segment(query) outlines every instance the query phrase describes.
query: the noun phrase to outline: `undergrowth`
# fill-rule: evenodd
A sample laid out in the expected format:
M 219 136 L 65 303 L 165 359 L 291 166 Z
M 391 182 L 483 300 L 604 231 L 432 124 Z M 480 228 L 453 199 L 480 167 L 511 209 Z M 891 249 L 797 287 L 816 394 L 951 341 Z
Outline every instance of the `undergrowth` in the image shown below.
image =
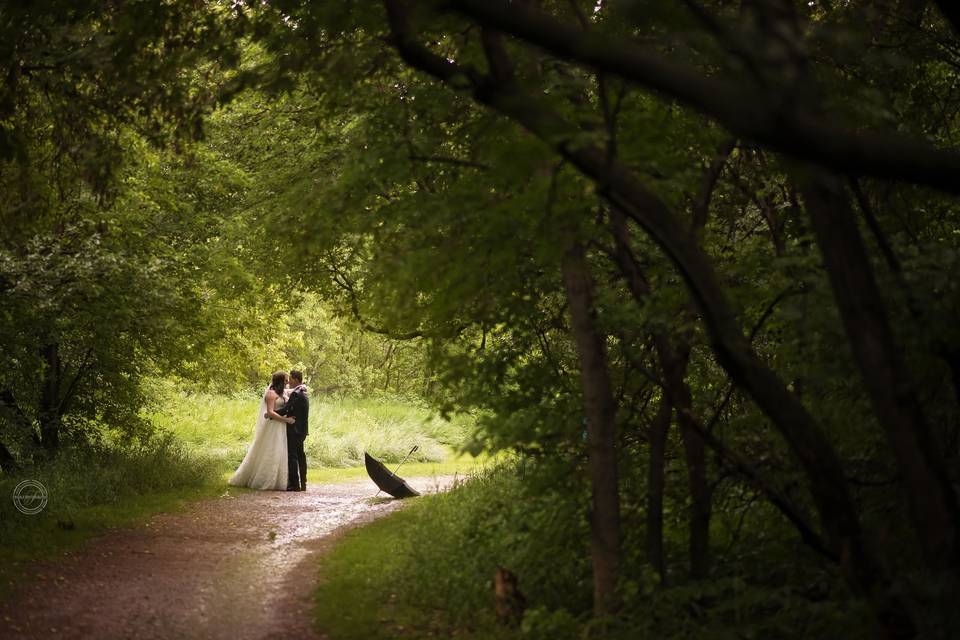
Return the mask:
M 522 637 L 560 639 L 581 637 L 619 639 L 728 638 L 865 638 L 874 635 L 864 604 L 843 590 L 835 571 L 809 569 L 797 575 L 727 561 L 710 579 L 694 581 L 678 573 L 666 587 L 642 559 L 643 531 L 633 529 L 630 517 L 625 518 L 626 576 L 620 589 L 625 604 L 617 616 L 604 619 L 593 618 L 588 523 L 589 490 L 578 474 L 564 474 L 555 466 L 502 464 L 446 493 L 417 499 L 403 512 L 351 533 L 321 562 L 324 579 L 316 594 L 318 628 L 341 640 L 377 637 L 426 638 L 452 636 L 476 638 Z M 499 625 L 495 619 L 493 577 L 498 565 L 515 573 L 527 606 L 521 622 L 515 628 Z M 765 544 L 763 530 L 739 532 L 746 547 Z M 683 559 L 685 539 L 667 539 L 671 559 Z M 806 551 L 794 549 L 795 557 L 778 558 L 776 563 L 807 562 Z M 628 513 L 635 505 L 623 505 Z

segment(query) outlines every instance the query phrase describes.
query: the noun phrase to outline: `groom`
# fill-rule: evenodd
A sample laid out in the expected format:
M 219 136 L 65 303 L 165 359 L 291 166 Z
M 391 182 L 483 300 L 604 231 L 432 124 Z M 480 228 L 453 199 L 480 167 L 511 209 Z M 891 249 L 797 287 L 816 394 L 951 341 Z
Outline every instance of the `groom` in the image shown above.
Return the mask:
M 292 387 L 287 401 L 278 411 L 281 415 L 295 417 L 295 423 L 287 425 L 288 477 L 287 491 L 305 491 L 307 470 L 304 446 L 304 440 L 308 433 L 309 401 L 307 395 L 307 388 L 303 383 L 303 373 L 296 370 L 291 370 L 289 375 L 290 383 Z

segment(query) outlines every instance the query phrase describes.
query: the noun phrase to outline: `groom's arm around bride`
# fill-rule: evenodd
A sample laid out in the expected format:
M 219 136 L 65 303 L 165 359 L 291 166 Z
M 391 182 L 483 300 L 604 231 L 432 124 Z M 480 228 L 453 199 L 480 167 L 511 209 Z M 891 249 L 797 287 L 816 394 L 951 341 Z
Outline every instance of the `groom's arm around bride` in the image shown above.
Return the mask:
M 303 377 L 301 371 L 293 370 L 290 373 L 290 380 L 293 386 L 288 399 L 284 405 L 279 411 L 281 415 L 295 417 L 295 422 L 287 427 L 288 475 L 288 484 L 287 489 L 291 491 L 305 491 L 307 470 L 304 446 L 304 440 L 308 433 L 309 400 L 307 396 L 307 389 L 303 382 Z

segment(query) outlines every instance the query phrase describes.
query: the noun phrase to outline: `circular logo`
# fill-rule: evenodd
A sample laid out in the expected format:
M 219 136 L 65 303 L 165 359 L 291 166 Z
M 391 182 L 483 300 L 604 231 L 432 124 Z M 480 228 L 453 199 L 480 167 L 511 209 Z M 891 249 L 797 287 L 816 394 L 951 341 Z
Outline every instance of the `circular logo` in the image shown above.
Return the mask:
M 48 503 L 48 496 L 46 488 L 43 484 L 35 480 L 24 480 L 17 485 L 13 492 L 13 502 L 16 508 L 22 513 L 28 515 L 34 515 L 42 511 Z

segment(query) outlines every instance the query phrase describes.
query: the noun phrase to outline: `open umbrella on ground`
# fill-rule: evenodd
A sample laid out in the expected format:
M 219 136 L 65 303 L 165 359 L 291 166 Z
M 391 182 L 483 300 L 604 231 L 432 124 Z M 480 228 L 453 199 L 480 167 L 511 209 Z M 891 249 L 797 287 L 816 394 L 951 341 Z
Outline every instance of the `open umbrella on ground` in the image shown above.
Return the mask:
M 366 470 L 371 478 L 381 490 L 397 498 L 405 498 L 421 495 L 416 490 L 409 486 L 407 482 L 385 467 L 382 463 L 365 452 L 364 454 Z M 407 457 L 417 449 L 415 446 L 407 456 Z M 397 468 L 399 471 L 400 464 Z

